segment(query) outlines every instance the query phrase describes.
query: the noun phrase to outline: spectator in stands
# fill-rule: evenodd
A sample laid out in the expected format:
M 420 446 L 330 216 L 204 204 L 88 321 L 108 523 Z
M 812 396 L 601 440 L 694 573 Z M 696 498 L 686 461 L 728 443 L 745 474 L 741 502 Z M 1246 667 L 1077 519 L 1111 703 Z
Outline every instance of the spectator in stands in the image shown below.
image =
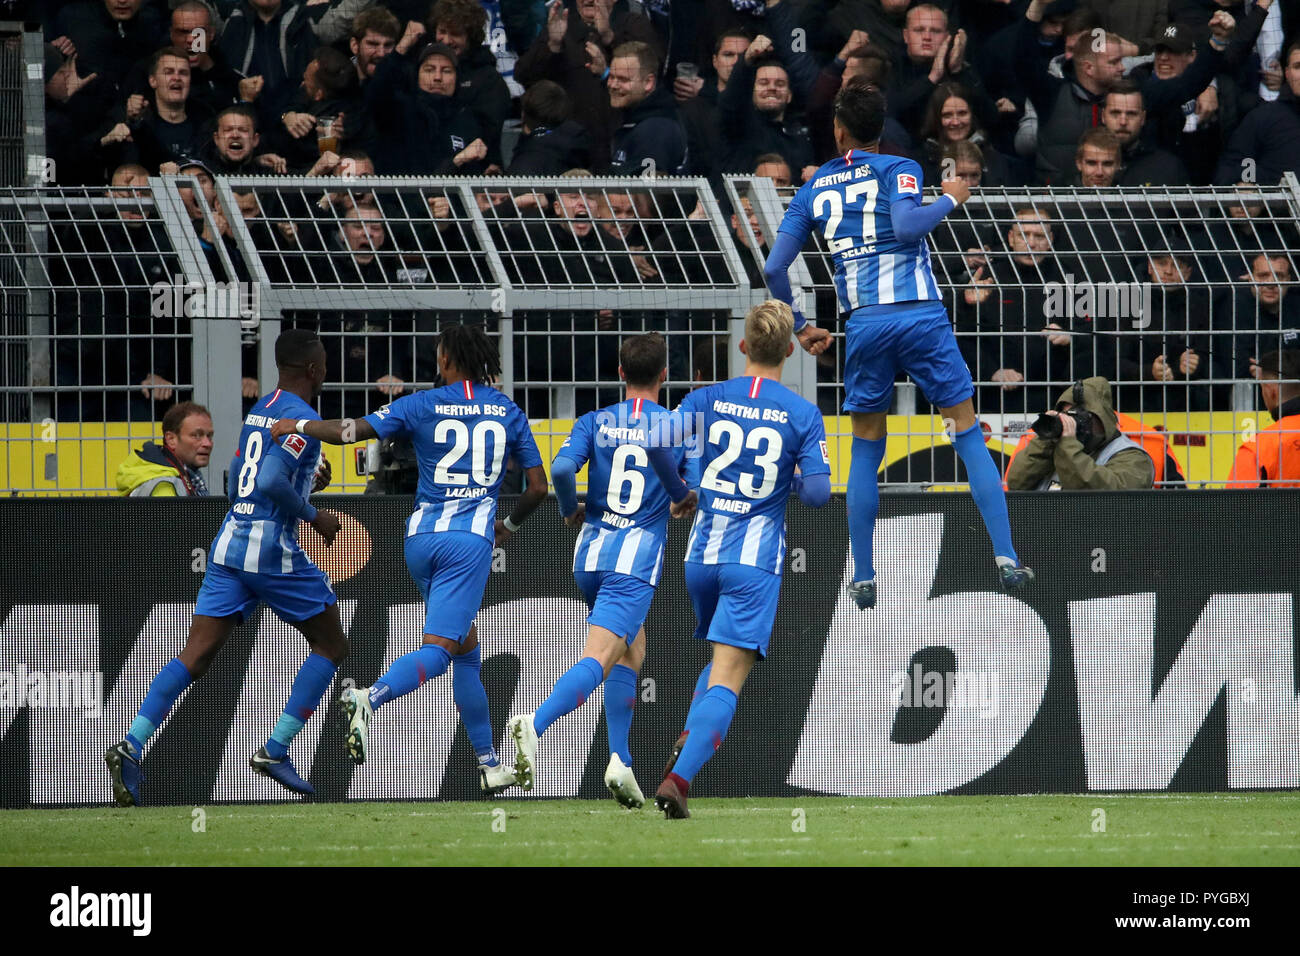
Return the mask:
M 487 173 L 500 172 L 504 164 L 501 152 L 501 130 L 511 111 L 510 91 L 497 69 L 496 57 L 491 49 L 485 45 L 488 15 L 477 0 L 438 0 L 433 6 L 426 27 L 436 40 L 453 51 L 457 58 L 457 100 L 473 113 L 487 147 Z
M 1096 43 L 1091 36 L 1084 35 L 1075 41 L 1071 62 L 1065 66 L 1065 77 L 1049 116 L 1041 117 L 1038 133 L 1038 172 L 1041 181 L 1050 184 L 1061 184 L 1069 177 L 1066 171 L 1074 167 L 1071 159 L 1077 148 L 1080 137 L 1089 129 L 1099 125 L 1101 109 L 1106 93 L 1118 83 L 1122 76 L 1121 56 L 1118 37 L 1108 33 L 1103 44 Z
M 1036 128 L 1037 116 L 1034 99 L 1034 80 L 1048 75 L 1048 71 L 1061 62 L 1066 48 L 1065 27 L 1068 20 L 1079 13 L 1075 0 L 1057 0 L 1044 8 L 1041 0 L 1033 0 L 1024 15 L 1014 20 L 974 48 L 974 65 L 985 83 L 987 93 L 997 101 L 1006 100 L 1016 108 L 1019 126 L 1031 134 Z M 1002 141 L 1003 150 L 1023 155 L 1023 151 Z M 1087 26 L 1100 26 L 1099 19 Z
M 539 80 L 530 86 L 521 100 L 522 134 L 515 148 L 507 175 L 557 176 L 568 169 L 590 166 L 592 139 L 585 127 L 571 118 L 571 102 L 563 88 L 549 80 Z
M 1171 103 L 1156 113 L 1153 132 L 1158 145 L 1186 158 L 1191 182 L 1205 183 L 1210 180 L 1226 140 L 1225 129 L 1236 124 L 1237 116 L 1235 85 L 1223 69 L 1226 64 L 1226 56 L 1215 60 L 1215 73 L 1204 87 L 1180 104 Z M 1152 75 L 1167 83 L 1181 78 L 1198 58 L 1189 27 L 1175 24 L 1169 26 L 1156 41 Z
M 1053 33 L 1052 12 L 1060 7 L 1060 0 L 1031 0 L 1023 19 L 1016 24 L 1011 42 L 997 48 L 996 53 L 1010 58 L 1015 82 L 1027 98 L 1026 117 L 1016 135 L 1016 151 L 1018 155 L 1028 155 L 1036 149 L 1039 130 L 1050 116 L 1068 75 L 1072 77 L 1074 50 L 1080 36 L 1097 37 L 1096 31 L 1103 30 L 1101 17 L 1086 6 L 1072 9 L 1061 22 L 1059 32 Z M 1049 43 L 1053 35 L 1057 38 Z
M 984 157 L 980 148 L 968 140 L 964 140 L 945 145 L 940 162 L 940 169 L 949 168 L 953 171 L 953 178 L 961 181 L 974 191 L 984 184 L 983 178 L 985 173 Z
M 1246 178 L 1250 182 L 1270 185 L 1279 182 L 1284 172 L 1297 169 L 1297 159 L 1300 155 L 1300 40 L 1288 45 L 1284 59 L 1284 85 L 1276 101 L 1262 104 L 1247 115 L 1233 134 L 1219 162 L 1215 179 L 1218 184 L 1230 184 Z
M 401 24 L 389 10 L 380 5 L 365 10 L 358 14 L 353 21 L 349 42 L 349 46 L 358 81 L 363 86 L 373 77 L 375 70 L 382 59 L 392 53 L 402 34 Z
M 170 46 L 186 52 L 190 70 L 190 102 L 208 118 L 228 106 L 235 105 L 243 99 L 250 99 L 254 81 L 244 80 L 227 64 L 217 48 L 217 33 L 214 29 L 210 8 L 199 0 L 183 0 L 172 9 L 170 25 Z M 148 74 L 136 66 L 126 84 L 127 92 L 149 95 Z
M 1300 349 L 1276 349 L 1264 355 L 1256 369 L 1264 405 L 1274 420 L 1273 424 L 1242 443 L 1238 449 L 1226 488 L 1300 488 Z
M 88 75 L 97 74 L 115 87 L 120 87 L 134 64 L 146 58 L 167 43 L 168 34 L 155 3 L 145 5 L 143 0 L 80 0 L 62 7 L 56 18 L 55 37 L 69 41 L 79 61 L 79 69 Z
M 215 183 L 210 171 L 199 161 L 188 161 L 177 166 L 174 170 L 170 169 L 160 170 L 164 174 L 173 173 L 184 176 L 191 176 L 198 181 L 200 192 L 210 209 L 216 201 Z M 201 208 L 192 188 L 181 186 L 179 192 L 191 220 L 197 232 L 201 231 L 203 226 L 203 216 Z
M 959 343 L 975 381 L 982 384 L 979 396 L 984 411 L 1026 411 L 1047 404 L 1050 399 L 1047 382 L 1073 380 L 1092 371 L 1091 327 L 1085 316 L 1049 314 L 1048 291 L 1062 289 L 1067 275 L 1054 253 L 1053 217 L 1043 208 L 1020 207 L 1006 236 L 1007 257 L 976 249 L 969 259 L 972 276 L 957 302 L 956 324 Z
M 944 179 L 942 164 L 942 155 L 945 148 L 960 142 L 968 142 L 978 147 L 982 157 L 983 183 L 990 186 L 1010 185 L 1020 180 L 1019 176 L 1013 177 L 1010 161 L 996 150 L 989 141 L 973 109 L 969 92 L 958 83 L 944 83 L 936 88 L 929 102 L 920 132 L 924 140 L 923 176 L 926 185 L 936 185 Z
M 659 60 L 653 48 L 646 43 L 632 42 L 616 48 L 609 66 L 608 84 L 611 108 L 621 111 L 621 125 L 614 131 L 608 174 L 613 175 L 681 175 L 686 172 L 687 150 L 686 136 L 678 116 L 676 104 L 670 92 L 659 85 Z
M 1153 235 L 1143 240 L 1152 251 L 1146 258 L 1146 276 L 1151 282 L 1149 301 L 1129 302 L 1127 313 L 1099 315 L 1094 323 L 1098 371 L 1115 383 L 1117 405 L 1136 412 L 1210 411 L 1210 387 L 1206 385 L 1211 369 L 1211 351 L 1209 331 L 1210 297 L 1208 289 L 1190 285 L 1195 262 L 1190 255 L 1158 249 L 1159 239 Z
M 745 268 L 751 289 L 766 289 L 766 282 L 761 268 L 767 257 L 768 247 L 765 235 L 751 200 L 747 197 L 741 197 L 741 212 L 745 218 L 743 223 L 739 213 L 733 211 L 729 218 L 733 237 L 740 248 L 740 258 Z M 750 239 L 751 231 L 754 239 Z M 746 222 L 749 228 L 745 229 Z
M 53 378 L 56 385 L 70 387 L 57 394 L 56 417 L 63 420 L 155 421 L 176 396 L 176 383 L 186 377 L 190 368 L 188 318 L 156 313 L 155 286 L 171 290 L 182 271 L 175 256 L 163 251 L 171 248 L 161 222 L 141 200 L 147 193 L 148 171 L 138 165 L 126 165 L 114 171 L 107 196 L 119 201 L 103 215 L 51 231 L 49 264 L 54 291 L 51 305 L 56 337 Z M 82 294 L 87 287 L 98 290 L 91 297 Z
M 285 110 L 300 82 L 317 46 L 317 41 L 307 8 L 296 0 L 240 0 L 226 24 L 220 40 L 221 52 L 228 63 L 246 77 L 262 81 L 251 85 L 250 91 L 257 110 L 260 128 L 269 128 Z
M 1300 231 L 1283 203 L 1275 201 L 1267 207 L 1258 185 L 1239 180 L 1237 201 L 1227 206 L 1228 219 L 1214 218 L 1207 222 L 1204 230 L 1193 233 L 1196 248 L 1201 251 L 1202 270 L 1211 281 L 1218 283 L 1234 283 L 1244 273 L 1253 272 L 1253 263 L 1260 250 L 1279 250 L 1300 248 Z
M 213 115 L 205 104 L 194 102 L 191 97 L 191 71 L 188 57 L 184 50 L 174 47 L 164 47 L 151 58 L 148 71 L 149 96 L 134 93 L 127 99 L 124 116 L 120 114 L 101 140 L 106 156 L 112 160 L 135 162 L 156 173 L 162 164 L 183 162 L 197 157 L 203 147 L 204 135 Z M 127 127 L 125 134 L 119 129 L 121 125 Z
M 44 58 L 45 96 L 46 152 L 60 185 L 103 184 L 106 175 L 95 133 L 113 104 L 114 92 L 109 81 L 100 79 L 97 74 L 80 75 L 76 54 L 67 58 L 52 44 L 46 44 Z
M 1087 130 L 1081 137 L 1075 155 L 1076 176 L 1071 184 L 1091 188 L 1108 188 L 1113 186 L 1120 167 L 1121 149 L 1120 143 L 1115 134 L 1102 126 Z
M 719 126 L 723 151 L 718 168 L 719 172 L 747 172 L 753 169 L 758 156 L 768 153 L 780 154 L 802 182 L 816 169 L 807 128 L 790 115 L 791 93 L 787 71 L 779 61 L 771 56 L 772 42 L 765 36 L 758 36 L 732 71 L 731 77 L 719 100 Z
M 435 42 L 418 48 L 417 42 L 424 32 L 422 25 L 411 23 L 393 54 L 383 59 L 365 90 L 366 106 L 375 123 L 377 138 L 373 157 L 379 174 L 415 175 L 480 174 L 486 167 L 487 147 L 473 113 L 457 100 L 457 57 L 449 47 Z M 418 50 L 418 59 L 410 58 Z
M 217 175 L 264 175 L 266 170 L 278 173 L 287 173 L 287 162 L 276 153 L 257 153 L 260 140 L 255 112 L 249 106 L 240 105 L 224 109 L 217 116 L 211 144 L 202 149 L 198 158 Z
M 1005 474 L 1009 490 L 1132 490 L 1153 488 L 1156 468 L 1145 448 L 1121 432 L 1112 399 L 1111 385 L 1104 377 L 1095 376 L 1077 382 L 1063 393 L 1053 409 L 1045 413 L 1058 419 L 1061 427 L 1060 438 L 1047 440 L 1036 435 L 1024 450 L 1013 458 Z
M 1118 139 L 1122 148 L 1122 169 L 1114 184 L 1121 186 L 1185 185 L 1190 182 L 1186 168 L 1176 155 L 1145 140 L 1143 135 L 1147 119 L 1139 88 L 1129 80 L 1123 80 L 1106 94 L 1102 112 L 1102 124 Z
M 194 402 L 180 402 L 169 408 L 162 420 L 163 444 L 149 442 L 129 454 L 119 465 L 116 475 L 117 494 L 122 496 L 147 497 L 208 496 L 209 492 L 199 470 L 208 466 L 213 446 L 214 430 L 211 418 L 206 408 Z
M 903 37 L 907 53 L 894 62 L 894 78 L 889 97 L 889 115 L 898 120 L 910 135 L 918 136 L 925 121 L 926 108 L 937 87 L 946 82 L 959 84 L 966 90 L 966 98 L 984 127 L 998 122 L 1000 108 L 990 100 L 979 75 L 965 60 L 967 37 L 965 30 L 950 34 L 947 14 L 935 4 L 923 3 L 908 9 Z
M 374 139 L 374 132 L 368 128 L 353 65 L 345 55 L 333 48 L 320 47 L 306 68 L 300 87 L 289 101 L 278 125 L 268 137 L 270 148 L 284 158 L 291 171 L 298 172 L 308 170 L 318 162 L 322 151 L 318 144 L 322 120 L 331 121 L 330 131 L 336 143 L 361 146 Z
M 892 81 L 892 61 L 884 49 L 870 42 L 866 32 L 854 31 L 835 59 L 819 73 L 808 99 L 806 117 L 813 145 L 814 164 L 819 165 L 837 154 L 833 138 L 832 112 L 834 99 L 844 83 L 858 76 L 887 93 Z M 895 118 L 887 116 L 878 149 L 881 154 L 911 155 L 912 139 Z
M 1216 332 L 1217 377 L 1239 379 L 1252 378 L 1252 367 L 1262 353 L 1279 348 L 1283 335 L 1289 330 L 1300 328 L 1300 296 L 1289 296 L 1289 287 L 1293 281 L 1290 260 L 1285 252 L 1258 254 L 1251 263 L 1251 272 L 1240 276 L 1238 284 L 1220 292 L 1218 305 L 1214 313 L 1213 326 Z
M 754 177 L 763 177 L 771 179 L 774 186 L 779 188 L 790 187 L 793 183 L 792 172 L 789 165 L 781 155 L 776 153 L 767 153 L 756 158 L 753 173 Z
M 814 46 L 824 51 L 823 56 L 845 45 L 856 31 L 869 35 L 874 45 L 883 50 L 892 64 L 906 54 L 903 34 L 908 10 L 914 0 L 814 0 L 805 6 L 802 16 L 802 25 L 812 39 Z
M 720 95 L 725 88 L 737 62 L 743 57 L 750 44 L 750 37 L 741 30 L 728 30 L 720 35 L 716 41 L 711 61 L 713 76 L 707 83 L 702 76 L 689 81 L 678 77 L 674 82 L 674 95 L 679 104 L 679 115 L 687 137 L 690 172 L 699 175 L 711 175 L 722 153 L 722 144 L 718 111 Z
M 586 126 L 593 139 L 592 154 L 598 157 L 610 156 L 612 116 L 605 72 L 615 47 L 631 41 L 645 42 L 662 51 L 661 40 L 648 19 L 627 9 L 615 11 L 613 0 L 580 0 L 576 5 L 578 16 L 572 18 L 563 3 L 550 4 L 545 28 L 516 64 L 515 79 L 526 87 L 540 79 L 550 79 L 565 89 L 573 103 L 573 115 Z

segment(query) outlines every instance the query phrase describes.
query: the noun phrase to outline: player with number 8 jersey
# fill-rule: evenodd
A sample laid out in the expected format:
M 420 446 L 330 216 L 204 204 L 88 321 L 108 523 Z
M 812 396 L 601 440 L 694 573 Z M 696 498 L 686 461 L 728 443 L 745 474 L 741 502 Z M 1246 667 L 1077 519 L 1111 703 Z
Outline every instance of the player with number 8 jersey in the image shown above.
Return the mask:
M 239 623 L 246 621 L 263 601 L 307 639 L 312 651 L 301 666 L 279 720 L 266 744 L 249 760 L 252 769 L 298 794 L 312 794 L 315 788 L 298 774 L 288 756 L 289 746 L 315 710 L 349 649 L 339 619 L 336 597 L 327 577 L 300 548 L 297 537 L 299 520 L 308 521 L 330 546 L 341 525 L 337 517 L 310 504 L 308 495 L 329 483 L 329 468 L 321 459 L 319 442 L 297 433 L 281 446 L 272 441 L 272 424 L 283 414 L 307 420 L 319 418 L 309 403 L 318 397 L 326 375 L 326 351 L 314 332 L 294 328 L 281 334 L 274 345 L 279 378 L 276 390 L 259 401 L 246 417 L 229 471 L 231 507 L 213 542 L 185 647 L 155 677 L 125 738 L 105 754 L 115 798 L 124 806 L 139 805 L 143 749 L 182 693 L 203 674 Z

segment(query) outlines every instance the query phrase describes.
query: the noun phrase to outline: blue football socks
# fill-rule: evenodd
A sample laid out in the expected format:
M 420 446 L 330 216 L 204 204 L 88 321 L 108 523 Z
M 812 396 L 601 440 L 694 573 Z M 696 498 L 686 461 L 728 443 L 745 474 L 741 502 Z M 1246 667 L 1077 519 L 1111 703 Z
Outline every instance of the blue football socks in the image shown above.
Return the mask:
M 693 707 L 685 729 L 688 735 L 685 745 L 673 768 L 674 774 L 689 783 L 724 740 L 737 707 L 737 696 L 733 691 L 723 685 L 715 685 L 707 690 Z
M 610 752 L 617 755 L 625 765 L 632 766 L 632 761 L 629 746 L 630 727 L 637 696 L 637 672 L 624 665 L 616 664 L 605 681 L 604 703 Z
M 555 684 L 550 695 L 536 711 L 533 718 L 534 729 L 539 738 L 556 719 L 578 709 L 601 683 L 604 678 L 603 667 L 593 658 L 585 657 L 572 666 Z
M 972 494 L 993 544 L 995 556 L 1008 560 L 1018 565 L 1019 561 L 1012 544 L 1008 510 L 1001 477 L 988 451 L 979 421 L 954 436 L 954 445 L 965 466 Z
M 285 756 L 293 739 L 313 713 L 334 678 L 337 668 L 331 660 L 313 652 L 304 661 L 293 683 L 288 701 L 266 745 L 266 751 L 271 758 L 280 759 Z
M 174 658 L 159 672 L 151 683 L 142 705 L 125 738 L 137 756 L 142 754 L 144 746 L 165 718 L 180 695 L 193 681 L 187 668 L 178 658 Z
M 875 578 L 873 559 L 873 533 L 879 508 L 878 471 L 886 451 L 887 439 L 872 440 L 854 437 L 852 441 L 850 470 L 847 486 L 846 502 L 851 549 L 854 562 L 853 581 L 869 581 Z
M 452 658 L 453 697 L 470 741 L 481 765 L 494 766 L 499 762 L 495 750 L 487 696 L 481 680 L 481 657 L 480 644 L 472 650 Z
M 415 690 L 424 683 L 443 674 L 450 664 L 451 657 L 445 649 L 436 644 L 423 644 L 418 650 L 407 654 L 396 660 L 370 690 L 369 697 L 371 705 L 375 708 Z

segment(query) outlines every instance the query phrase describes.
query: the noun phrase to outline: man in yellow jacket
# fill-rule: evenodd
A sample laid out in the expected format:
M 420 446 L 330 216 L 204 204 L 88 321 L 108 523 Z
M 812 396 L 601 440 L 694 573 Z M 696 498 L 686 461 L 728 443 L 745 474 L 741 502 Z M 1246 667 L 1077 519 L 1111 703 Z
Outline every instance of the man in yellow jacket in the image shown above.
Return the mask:
M 184 496 L 207 496 L 209 492 L 199 470 L 208 465 L 213 446 L 213 424 L 207 409 L 195 402 L 182 402 L 172 407 L 163 415 L 163 445 L 150 442 L 130 454 L 119 466 L 116 476 L 117 493 L 122 496 L 143 497 Z

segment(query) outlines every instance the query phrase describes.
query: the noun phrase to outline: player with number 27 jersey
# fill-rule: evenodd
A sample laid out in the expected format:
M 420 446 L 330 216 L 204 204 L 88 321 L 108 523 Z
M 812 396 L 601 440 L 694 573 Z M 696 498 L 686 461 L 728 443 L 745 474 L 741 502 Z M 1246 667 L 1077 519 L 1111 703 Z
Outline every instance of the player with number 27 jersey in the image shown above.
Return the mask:
M 824 164 L 791 200 L 779 232 L 806 237 L 815 225 L 820 226 L 835 265 L 834 281 L 842 312 L 848 313 L 860 307 L 940 299 L 926 242 L 897 235 L 893 222 L 893 208 L 899 204 L 920 205 L 922 180 L 921 167 L 912 159 L 889 155 L 865 155 L 851 151 Z

